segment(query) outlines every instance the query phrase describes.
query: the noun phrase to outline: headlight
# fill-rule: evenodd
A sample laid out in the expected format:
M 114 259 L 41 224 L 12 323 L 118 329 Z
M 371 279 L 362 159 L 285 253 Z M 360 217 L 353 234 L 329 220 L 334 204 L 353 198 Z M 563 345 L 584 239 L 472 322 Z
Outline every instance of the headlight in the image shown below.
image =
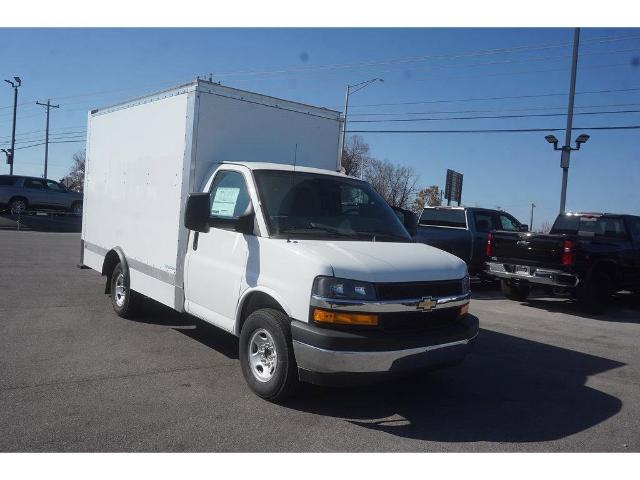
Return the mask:
M 316 277 L 313 287 L 312 293 L 317 296 L 334 299 L 355 300 L 376 300 L 375 288 L 371 283 L 332 277 Z
M 469 274 L 462 279 L 462 293 L 465 294 L 470 292 L 470 279 Z

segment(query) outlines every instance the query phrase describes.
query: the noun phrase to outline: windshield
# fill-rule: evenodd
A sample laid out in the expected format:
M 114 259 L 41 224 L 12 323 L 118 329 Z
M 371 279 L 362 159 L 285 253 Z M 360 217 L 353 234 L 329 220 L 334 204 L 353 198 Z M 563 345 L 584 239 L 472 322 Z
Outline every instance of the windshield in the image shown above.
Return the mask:
M 345 240 L 411 242 L 411 238 L 394 212 L 368 183 L 353 179 L 335 176 L 301 172 L 288 172 L 272 170 L 258 170 L 254 172 L 262 206 L 271 235 L 276 237 L 297 238 L 329 238 L 333 240 Z
M 451 227 L 466 228 L 466 219 L 464 210 L 458 209 L 449 209 L 425 208 L 420 218 L 419 225 L 434 226 L 442 226 Z
M 627 238 L 626 232 L 622 218 L 618 217 L 578 215 L 559 215 L 552 228 L 550 233 L 555 234 L 576 234 L 582 236 L 599 236 L 617 238 Z

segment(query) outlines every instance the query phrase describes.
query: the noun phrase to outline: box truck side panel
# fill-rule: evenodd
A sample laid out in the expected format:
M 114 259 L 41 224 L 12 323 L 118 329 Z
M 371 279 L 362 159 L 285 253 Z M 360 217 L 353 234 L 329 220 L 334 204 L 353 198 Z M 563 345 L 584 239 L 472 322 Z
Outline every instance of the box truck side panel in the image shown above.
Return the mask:
M 131 270 L 131 288 L 170 306 L 174 307 L 174 288 L 178 263 L 178 247 L 182 221 L 180 217 L 184 175 L 189 175 L 187 137 L 191 138 L 191 124 L 187 125 L 188 93 L 182 93 L 133 106 L 97 112 L 90 117 L 88 140 L 88 155 L 85 188 L 85 218 L 82 237 L 85 249 L 85 263 L 95 269 L 102 253 L 119 246 L 124 252 Z
M 276 106 L 275 99 L 257 96 L 243 100 L 238 96 L 230 97 L 223 94 L 198 91 L 197 141 L 195 186 L 200 187 L 212 164 L 223 161 L 268 162 L 283 164 L 293 164 L 297 146 L 297 165 L 319 168 L 335 171 L 339 145 L 340 120 L 335 112 L 312 108 L 305 109 L 302 105 L 296 104 Z

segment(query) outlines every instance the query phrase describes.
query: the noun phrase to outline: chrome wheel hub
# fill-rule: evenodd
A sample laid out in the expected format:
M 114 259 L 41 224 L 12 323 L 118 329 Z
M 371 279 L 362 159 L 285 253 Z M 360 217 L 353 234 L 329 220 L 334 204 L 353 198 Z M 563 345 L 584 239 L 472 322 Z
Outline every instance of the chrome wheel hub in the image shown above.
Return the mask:
M 124 279 L 124 274 L 120 272 L 116 278 L 115 285 L 115 290 L 114 292 L 116 305 L 119 307 L 123 307 L 126 297 L 126 289 Z
M 276 347 L 272 336 L 266 329 L 258 329 L 252 335 L 249 342 L 248 358 L 252 373 L 257 380 L 261 382 L 267 382 L 272 378 L 277 368 L 278 358 Z

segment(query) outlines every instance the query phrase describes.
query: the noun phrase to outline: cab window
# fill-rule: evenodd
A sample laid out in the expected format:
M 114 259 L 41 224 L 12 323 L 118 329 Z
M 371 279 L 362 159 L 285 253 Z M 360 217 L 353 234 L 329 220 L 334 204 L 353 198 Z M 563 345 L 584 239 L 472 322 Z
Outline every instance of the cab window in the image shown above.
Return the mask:
M 511 217 L 507 215 L 501 214 L 499 216 L 500 224 L 499 229 L 507 231 L 519 231 L 520 225 L 516 220 Z
M 247 209 L 250 203 L 250 199 L 244 178 L 241 173 L 233 171 L 222 171 L 217 173 L 211 188 L 211 199 L 210 216 L 214 218 L 235 219 L 241 216 Z
M 46 181 L 47 186 L 50 190 L 59 191 L 64 191 L 64 189 L 56 182 L 49 180 Z
M 25 179 L 24 182 L 24 188 L 35 189 L 42 190 L 46 188 L 45 183 L 44 181 L 36 179 Z
M 483 213 L 477 212 L 474 214 L 475 220 L 476 231 L 482 233 L 486 233 L 497 228 L 494 215 L 490 213 Z

